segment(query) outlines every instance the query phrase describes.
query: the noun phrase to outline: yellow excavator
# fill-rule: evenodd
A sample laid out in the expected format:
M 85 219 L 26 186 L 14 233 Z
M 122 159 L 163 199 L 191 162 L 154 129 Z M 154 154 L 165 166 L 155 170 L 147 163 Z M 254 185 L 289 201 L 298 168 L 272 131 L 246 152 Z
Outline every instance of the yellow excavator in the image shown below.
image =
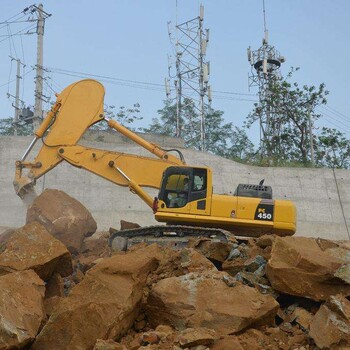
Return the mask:
M 212 170 L 207 167 L 195 167 L 187 165 L 181 152 L 175 149 L 164 149 L 153 143 L 149 142 L 113 120 L 107 120 L 103 111 L 105 93 L 103 85 L 94 80 L 86 79 L 71 84 L 58 95 L 56 101 L 35 133 L 35 137 L 24 154 L 21 160 L 16 161 L 16 169 L 14 185 L 17 194 L 22 198 L 28 193 L 38 179 L 61 162 L 65 161 L 76 167 L 85 169 L 118 185 L 127 187 L 141 198 L 153 211 L 156 221 L 167 224 L 120 231 L 112 231 L 111 242 L 117 242 L 125 248 L 129 241 L 137 242 L 146 240 L 177 240 L 177 245 L 185 244 L 188 237 L 197 236 L 215 237 L 221 239 L 227 238 L 227 231 L 236 235 L 257 237 L 263 234 L 275 234 L 280 236 L 293 235 L 296 230 L 296 208 L 292 201 L 272 199 L 272 187 L 263 185 L 239 184 L 234 195 L 213 194 Z M 87 129 L 96 123 L 106 122 L 110 127 L 150 152 L 154 156 L 148 157 L 86 147 L 76 144 Z M 42 139 L 42 146 L 32 163 L 26 159 L 38 139 Z M 143 188 L 148 187 L 159 189 L 158 197 L 153 198 Z

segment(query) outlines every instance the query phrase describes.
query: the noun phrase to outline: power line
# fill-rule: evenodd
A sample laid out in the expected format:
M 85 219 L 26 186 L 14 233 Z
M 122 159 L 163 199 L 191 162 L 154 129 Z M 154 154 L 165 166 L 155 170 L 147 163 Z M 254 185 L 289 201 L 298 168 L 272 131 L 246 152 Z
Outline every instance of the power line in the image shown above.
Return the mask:
M 340 126 L 340 125 L 334 122 L 334 120 L 330 119 L 331 117 L 329 118 L 324 114 L 321 115 L 324 117 L 325 121 L 326 120 L 331 124 L 341 131 L 342 131 L 348 134 L 350 133 L 350 129 L 345 128 L 344 130 L 344 126 Z
M 345 115 L 342 113 L 337 111 L 333 108 L 327 105 L 323 107 L 321 107 L 332 113 L 337 115 L 338 116 L 342 119 L 348 122 L 350 121 L 350 117 Z
M 334 121 L 338 122 L 339 123 L 343 126 L 349 127 L 350 129 L 350 123 L 349 123 L 350 121 L 345 119 L 345 120 L 346 121 L 337 119 L 338 117 L 338 116 L 334 114 L 330 115 L 327 113 L 318 109 L 317 109 L 320 114 L 324 116 L 326 116 Z
M 36 33 L 34 32 L 28 32 L 31 30 L 36 28 L 36 27 L 35 23 L 34 25 L 31 25 L 13 34 L 9 35 L 0 35 L 0 37 L 5 37 L 4 39 L 0 40 L 0 43 L 6 40 L 11 36 L 11 37 L 21 35 L 30 35 Z M 19 33 L 23 33 L 26 29 L 27 31 L 27 33 L 21 34 Z
M 12 80 L 1 85 L 0 84 L 0 88 L 12 83 L 13 82 L 17 79 L 12 79 Z M 27 75 L 35 69 L 36 68 L 33 68 L 25 74 L 23 74 L 23 76 Z
M 252 99 L 239 98 L 223 96 L 214 95 L 213 97 L 215 97 L 217 99 L 227 100 L 240 101 L 241 101 L 258 102 L 257 98 L 256 100 Z
M 4 25 L 1 27 L 0 26 L 0 30 L 5 27 L 9 24 L 16 22 L 14 21 L 18 21 L 27 15 L 23 14 L 23 16 L 15 20 L 12 20 L 16 17 L 22 14 L 23 12 L 22 10 L 21 12 L 17 14 L 2 22 L 0 22 L 0 25 Z
M 87 77 L 93 77 L 101 79 L 106 79 L 119 82 L 137 84 L 157 87 L 161 87 L 161 89 L 153 89 L 159 91 L 164 91 L 164 85 L 158 83 L 141 81 L 135 80 L 125 79 L 114 77 L 108 76 L 89 73 L 75 71 L 63 69 L 52 67 L 48 67 L 46 68 L 56 73 L 66 75 L 80 77 L 84 78 Z M 235 95 L 242 96 L 257 96 L 254 94 L 244 93 L 227 91 L 213 90 L 213 92 L 221 94 Z M 146 88 L 141 86 L 132 86 L 139 88 Z M 124 86 L 128 86 L 130 85 L 118 84 Z M 221 99 L 225 99 L 223 96 Z M 230 97 L 226 99 L 231 99 Z M 250 101 L 255 101 L 254 99 Z
M 130 80 L 113 77 L 88 73 L 74 71 L 62 69 L 51 67 L 46 67 L 50 70 L 57 73 L 70 73 L 79 75 L 87 77 L 95 77 L 105 79 L 113 80 L 123 82 L 134 83 L 148 85 L 155 86 L 159 86 L 163 88 L 164 85 L 162 84 L 147 82 L 142 81 Z

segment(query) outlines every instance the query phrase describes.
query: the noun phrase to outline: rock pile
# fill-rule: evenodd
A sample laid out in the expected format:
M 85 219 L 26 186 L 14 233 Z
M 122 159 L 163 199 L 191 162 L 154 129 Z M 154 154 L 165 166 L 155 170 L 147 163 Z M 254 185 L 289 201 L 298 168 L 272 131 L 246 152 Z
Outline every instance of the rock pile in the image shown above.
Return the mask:
M 95 232 L 94 219 L 80 203 L 67 196 L 60 191 L 46 190 L 28 210 L 28 223 L 20 229 L 6 231 L 0 238 L 0 349 L 105 350 L 192 350 L 325 349 L 350 349 L 350 247 L 348 243 L 300 237 L 281 237 L 267 236 L 246 240 L 233 237 L 227 244 L 201 239 L 190 241 L 187 248 L 180 250 L 141 243 L 132 247 L 128 252 L 112 252 L 108 247 L 108 232 Z M 122 227 L 133 227 L 132 223 L 122 222 Z M 50 207 L 53 212 L 46 211 Z

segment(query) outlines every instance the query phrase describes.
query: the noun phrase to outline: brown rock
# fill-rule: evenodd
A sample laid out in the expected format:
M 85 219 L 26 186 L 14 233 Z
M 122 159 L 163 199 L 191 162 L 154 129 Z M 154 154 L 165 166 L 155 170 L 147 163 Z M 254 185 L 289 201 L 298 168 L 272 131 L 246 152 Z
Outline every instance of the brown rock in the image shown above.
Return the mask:
M 144 329 L 146 325 L 147 324 L 145 320 L 140 320 L 142 321 L 135 321 L 134 327 L 136 331 L 140 331 Z
M 214 241 L 210 239 L 201 238 L 191 243 L 190 247 L 194 248 L 206 257 L 212 261 L 217 262 L 222 264 L 227 258 L 230 252 L 232 247 L 232 243 L 226 243 L 218 241 Z
M 139 224 L 126 221 L 122 220 L 120 220 L 120 230 L 124 230 L 128 229 L 139 228 L 141 227 Z
M 272 246 L 274 241 L 276 237 L 275 235 L 264 235 L 256 239 L 256 245 L 264 249 L 270 246 Z
M 211 350 L 230 350 L 228 349 L 237 350 L 248 350 L 243 348 L 238 339 L 236 336 L 226 336 L 216 341 L 215 342 L 213 346 L 212 345 Z
M 183 331 L 179 334 L 178 339 L 180 346 L 183 348 L 196 347 L 194 346 L 202 345 L 209 346 L 213 344 L 214 340 L 218 338 L 218 337 L 215 331 L 211 329 L 200 327 L 202 328 L 189 328 Z
M 65 349 L 88 349 L 93 347 L 97 339 L 116 338 L 124 334 L 133 324 L 139 311 L 148 273 L 156 268 L 158 264 L 156 256 L 161 255 L 161 248 L 155 245 L 151 245 L 142 249 L 125 254 L 116 255 L 103 261 L 88 271 L 83 281 L 72 289 L 68 297 L 62 300 L 37 338 L 32 348 L 38 350 L 51 348 L 56 350 Z
M 223 279 L 228 274 L 221 272 L 207 272 L 206 274 L 192 273 L 183 276 L 167 278 L 158 282 L 152 289 L 148 298 L 147 317 L 152 326 L 159 324 L 168 324 L 179 330 L 187 328 L 205 327 L 213 329 L 223 334 L 230 334 L 238 332 L 254 324 L 268 324 L 275 318 L 279 304 L 270 296 L 261 294 L 253 288 L 239 284 L 229 287 Z
M 350 301 L 349 301 L 341 295 L 331 296 L 327 302 L 321 306 L 311 322 L 309 335 L 312 337 L 318 347 L 322 349 L 327 349 L 340 348 L 344 349 L 350 347 Z
M 160 340 L 160 339 L 157 333 L 155 332 L 147 332 L 143 334 L 142 334 L 141 338 L 141 342 L 143 345 L 154 344 L 158 344 Z
M 93 349 L 94 350 L 128 350 L 125 346 L 111 340 L 112 339 L 106 340 L 98 339 Z
M 45 299 L 46 298 L 52 298 L 50 297 L 56 296 L 63 297 L 64 295 L 64 281 L 62 277 L 59 274 L 55 273 L 49 280 L 46 285 Z
M 65 244 L 68 249 L 74 253 L 78 251 L 81 248 L 84 238 L 93 234 L 96 230 L 97 226 L 95 221 L 89 212 L 80 202 L 66 194 L 65 192 L 52 189 L 47 189 L 42 194 L 37 197 L 28 209 L 27 214 L 27 224 L 36 221 L 42 223 L 51 234 Z
M 226 336 L 221 339 L 217 340 L 211 348 L 211 350 L 264 350 L 268 349 L 275 350 L 284 350 L 299 349 L 294 346 L 289 346 L 288 342 L 288 337 L 282 332 L 277 328 L 269 328 L 267 332 L 265 330 L 265 334 L 260 330 L 251 328 L 236 336 Z M 297 340 L 302 340 L 299 338 L 294 340 L 294 345 Z
M 189 248 L 185 249 L 180 250 L 180 265 L 182 268 L 186 273 L 191 272 L 198 272 L 208 270 L 217 271 L 217 270 L 213 263 L 209 261 L 206 257 L 196 251 L 196 250 Z
M 49 298 L 46 298 L 44 301 L 44 306 L 45 312 L 47 316 L 50 316 L 57 307 L 59 304 L 63 299 L 63 297 L 57 296 L 53 296 Z
M 269 337 L 259 330 L 255 329 L 248 329 L 247 331 L 241 334 L 237 337 L 243 349 L 256 350 L 270 349 L 273 350 L 290 350 L 290 349 L 287 343 L 287 337 L 281 333 L 275 333 L 273 337 Z
M 298 334 L 300 335 L 295 335 L 290 338 L 289 337 L 288 344 L 289 348 L 292 349 L 294 348 L 295 349 L 298 344 L 298 346 L 307 345 L 308 341 L 307 340 L 307 336 L 304 334 Z
M 40 278 L 46 281 L 55 273 L 60 273 L 63 277 L 72 273 L 72 265 L 70 253 L 63 244 L 48 233 L 44 226 L 37 222 L 33 222 L 18 229 L 8 236 L 6 241 L 2 242 L 2 248 L 0 254 L 0 274 L 3 274 L 14 271 L 21 271 L 29 269 L 33 269 L 38 274 Z
M 311 321 L 312 321 L 313 315 L 309 312 L 303 308 L 299 307 L 296 307 L 296 308 L 291 315 L 291 319 L 302 327 L 303 329 L 308 330 L 309 330 Z
M 164 341 L 168 338 L 167 337 L 173 333 L 173 329 L 170 326 L 166 325 L 158 325 L 155 330 L 155 331 L 161 340 Z
M 350 286 L 347 280 L 346 274 L 343 273 L 350 261 L 350 254 L 346 255 L 343 248 L 338 247 L 334 247 L 334 244 L 326 244 L 323 239 L 322 246 L 319 244 L 317 239 L 302 237 L 276 237 L 274 241 L 270 259 L 267 266 L 266 272 L 272 286 L 277 291 L 292 295 L 306 297 L 318 301 L 326 300 L 332 295 L 340 293 L 345 296 L 350 295 Z
M 109 246 L 109 241 L 108 243 L 109 235 L 97 233 L 92 236 L 85 239 L 82 247 L 79 253 L 80 253 L 75 259 L 79 264 L 81 271 L 85 272 L 95 265 L 97 260 L 101 258 L 110 257 L 111 255 L 111 250 Z
M 222 268 L 222 270 L 227 272 L 228 273 L 232 276 L 234 276 L 239 272 L 243 270 L 245 266 L 245 263 L 247 259 L 246 257 L 239 257 L 233 260 L 227 260 L 223 263 Z
M 44 283 L 33 270 L 17 272 L 9 274 L 0 277 L 0 349 L 17 349 L 22 348 L 34 340 L 45 317 L 43 303 L 43 299 L 45 291 L 45 287 Z

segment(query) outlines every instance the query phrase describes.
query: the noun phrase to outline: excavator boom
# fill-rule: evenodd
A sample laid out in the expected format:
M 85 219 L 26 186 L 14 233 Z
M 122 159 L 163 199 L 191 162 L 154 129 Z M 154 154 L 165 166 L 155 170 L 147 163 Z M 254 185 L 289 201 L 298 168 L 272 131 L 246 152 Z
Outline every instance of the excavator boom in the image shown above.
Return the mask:
M 52 169 L 64 160 L 76 167 L 83 168 L 118 185 L 129 186 L 131 190 L 140 196 L 151 207 L 153 200 L 141 186 L 159 188 L 163 171 L 171 165 L 185 165 L 182 154 L 178 151 L 179 159 L 157 145 L 147 141 L 113 120 L 108 120 L 104 118 L 103 104 L 105 91 L 103 85 L 94 80 L 87 79 L 71 84 L 58 95 L 56 102 L 35 134 L 35 138 L 20 161 L 16 161 L 16 171 L 14 185 L 17 194 L 22 198 L 39 178 Z M 105 122 L 112 128 L 121 133 L 141 146 L 158 158 L 147 157 L 84 147 L 77 143 L 88 128 L 98 122 Z M 42 146 L 33 163 L 25 161 L 35 143 L 38 139 L 42 139 Z M 28 171 L 27 175 L 22 174 L 24 169 Z

